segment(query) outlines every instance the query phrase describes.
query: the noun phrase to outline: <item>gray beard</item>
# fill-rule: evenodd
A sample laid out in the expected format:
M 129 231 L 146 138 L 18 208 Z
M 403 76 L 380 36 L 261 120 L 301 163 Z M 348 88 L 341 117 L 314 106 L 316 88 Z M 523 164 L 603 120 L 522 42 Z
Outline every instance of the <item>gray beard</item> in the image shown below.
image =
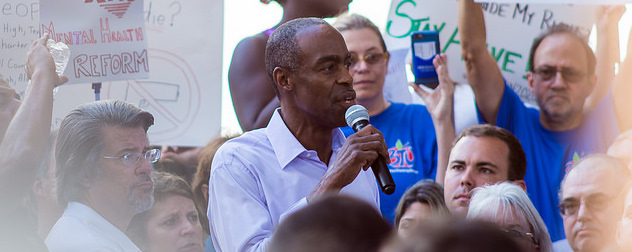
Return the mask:
M 133 210 L 137 213 L 140 213 L 150 209 L 153 205 L 154 201 L 153 190 L 150 196 L 146 198 L 138 197 L 133 196 L 131 193 L 129 194 L 128 201 Z

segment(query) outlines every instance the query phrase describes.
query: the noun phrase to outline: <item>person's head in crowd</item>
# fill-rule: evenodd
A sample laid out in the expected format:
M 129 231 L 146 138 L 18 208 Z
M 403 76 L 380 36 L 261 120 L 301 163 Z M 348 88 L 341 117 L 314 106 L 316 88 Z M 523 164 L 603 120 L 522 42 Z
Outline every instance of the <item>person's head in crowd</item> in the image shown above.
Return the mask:
M 210 174 L 210 170 L 213 158 L 216 152 L 222 144 L 229 140 L 238 136 L 239 135 L 233 135 L 229 136 L 221 136 L 211 141 L 203 148 L 201 150 L 198 157 L 199 161 L 197 168 L 197 171 L 194 176 L 192 185 L 193 197 L 194 200 L 199 213 L 203 213 L 200 216 L 200 222 L 206 234 L 210 234 L 208 219 L 205 213 L 207 213 L 208 201 L 208 185 Z
M 356 101 L 366 107 L 372 112 L 374 108 L 384 108 L 376 112 L 381 112 L 388 103 L 384 98 L 383 90 L 385 79 L 388 69 L 389 54 L 382 36 L 378 27 L 373 24 L 370 20 L 362 16 L 355 14 L 338 17 L 334 25 L 341 33 L 344 38 L 351 55 L 351 63 L 349 70 L 353 77 L 353 86 L 356 93 Z
M 29 203 L 31 207 L 37 218 L 38 235 L 44 240 L 48 234 L 48 233 L 57 220 L 62 214 L 64 209 L 59 204 L 56 193 L 56 182 L 55 175 L 56 171 L 55 148 L 58 132 L 57 130 L 53 130 L 50 134 L 42 161 L 41 165 L 37 171 L 30 195 Z
M 626 187 L 625 193 L 625 197 L 622 216 L 618 224 L 617 235 L 617 243 L 620 248 L 624 251 L 632 251 L 632 198 L 632 184 L 628 183 Z
M 503 182 L 497 184 L 484 186 L 474 189 L 471 199 L 467 215 L 467 220 L 479 220 L 497 224 L 503 230 L 510 236 L 526 251 L 541 251 L 552 252 L 552 245 L 546 225 L 522 188 L 510 182 Z
M 94 209 L 120 229 L 125 230 L 134 214 L 147 210 L 153 205 L 153 196 L 152 163 L 156 161 L 160 154 L 160 150 L 150 150 L 146 133 L 148 129 L 154 122 L 154 117 L 149 113 L 129 103 L 116 100 L 108 100 L 84 104 L 70 112 L 61 123 L 56 147 L 58 200 L 64 206 L 73 201 L 81 203 Z
M 449 157 L 448 165 L 444 181 L 444 196 L 446 204 L 453 215 L 465 218 L 470 200 L 472 190 L 477 187 L 504 181 L 511 181 L 526 190 L 526 186 L 523 179 L 526 171 L 526 156 L 518 139 L 510 132 L 497 126 L 487 125 L 476 125 L 465 129 L 453 142 Z
M 532 45 L 529 58 L 529 71 L 526 76 L 531 90 L 542 112 L 548 123 L 561 123 L 571 121 L 575 126 L 580 124 L 585 100 L 591 93 L 594 88 L 597 79 L 595 74 L 596 58 L 592 50 L 587 43 L 587 38 L 580 33 L 578 29 L 565 24 L 558 24 L 550 28 L 536 39 Z
M 17 91 L 8 84 L 0 74 L 0 143 L 4 137 L 6 131 L 11 121 L 15 115 L 18 109 L 21 104 L 21 100 L 20 95 L 16 92 Z
M 349 52 L 340 33 L 325 21 L 317 18 L 299 18 L 286 23 L 278 27 L 268 40 L 265 59 L 267 72 L 274 85 L 275 90 L 281 105 L 281 114 L 287 124 L 316 123 L 325 129 L 346 126 L 344 115 L 348 107 L 354 104 L 355 94 L 352 85 L 352 78 L 348 70 L 350 59 Z
M 135 242 L 142 251 L 155 252 L 166 251 L 203 251 L 203 246 L 202 229 L 199 219 L 199 214 L 193 200 L 193 195 L 189 184 L 179 176 L 164 172 L 154 172 L 153 176 L 155 184 L 155 189 L 154 193 L 155 203 L 150 209 L 134 216 L 127 231 L 128 236 Z
M 194 175 L 196 171 L 195 167 L 189 166 L 178 161 L 170 158 L 162 159 L 157 161 L 154 165 L 155 171 L 164 172 L 174 174 L 179 176 L 189 183 L 191 183 Z M 163 152 L 161 150 L 161 157 Z
M 615 236 L 617 223 L 620 219 L 623 207 L 623 198 L 625 194 L 620 191 L 630 180 L 630 174 L 625 165 L 615 158 L 602 154 L 593 154 L 582 159 L 565 175 L 560 188 L 560 203 L 559 208 L 562 215 L 566 237 L 573 251 L 596 251 L 613 246 L 615 242 Z
M 628 169 L 632 172 L 632 130 L 627 130 L 619 135 L 611 145 L 608 149 L 607 154 L 618 159 L 627 165 Z
M 416 183 L 403 194 L 396 208 L 395 221 L 395 226 L 399 235 L 407 236 L 420 224 L 428 220 L 434 220 L 449 216 L 449 211 L 445 203 L 443 195 L 443 187 L 439 184 L 429 179 L 425 179 Z
M 287 252 L 300 251 L 307 252 L 326 251 L 333 252 L 364 251 L 369 252 L 378 250 L 391 234 L 391 226 L 376 209 L 364 201 L 350 196 L 336 195 L 328 195 L 313 201 L 306 207 L 292 214 L 281 222 L 272 239 L 268 248 L 269 252 Z
M 285 10 L 290 4 L 293 9 L 300 9 L 304 11 L 308 11 L 310 13 L 314 13 L 317 15 L 307 15 L 321 18 L 334 17 L 338 15 L 347 11 L 349 3 L 353 0 L 312 0 L 308 1 L 298 0 L 259 0 L 263 3 L 267 4 L 273 1 L 275 1 Z
M 395 237 L 389 241 L 381 252 L 477 252 L 500 251 L 525 252 L 511 237 L 494 225 L 487 222 L 477 221 L 466 221 L 462 219 L 452 219 L 448 220 L 429 222 L 422 226 L 418 226 L 413 232 L 411 236 L 405 237 Z

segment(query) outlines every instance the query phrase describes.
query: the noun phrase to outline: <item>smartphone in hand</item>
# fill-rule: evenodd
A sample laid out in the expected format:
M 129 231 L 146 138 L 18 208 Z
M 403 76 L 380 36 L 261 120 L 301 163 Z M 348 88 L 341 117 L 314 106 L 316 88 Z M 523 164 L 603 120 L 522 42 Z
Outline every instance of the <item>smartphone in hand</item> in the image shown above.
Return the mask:
M 439 36 L 437 31 L 418 31 L 412 33 L 411 37 L 412 55 L 412 66 L 416 84 L 422 84 L 433 89 L 437 87 L 439 82 L 437 73 L 433 63 L 434 57 L 440 53 L 440 49 Z

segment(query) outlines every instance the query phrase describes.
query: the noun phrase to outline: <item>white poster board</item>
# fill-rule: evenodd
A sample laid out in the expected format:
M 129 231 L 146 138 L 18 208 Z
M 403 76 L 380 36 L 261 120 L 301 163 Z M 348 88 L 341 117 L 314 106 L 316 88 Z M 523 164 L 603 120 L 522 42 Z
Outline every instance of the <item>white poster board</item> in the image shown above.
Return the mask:
M 528 65 L 529 52 L 533 39 L 553 24 L 561 22 L 573 25 L 579 28 L 588 35 L 590 31 L 596 15 L 596 10 L 595 6 L 577 5 L 548 5 L 495 3 L 483 4 L 487 33 L 487 41 L 490 52 L 496 59 L 500 69 L 507 82 L 526 103 L 535 104 L 535 99 L 528 88 L 525 77 Z M 424 30 L 435 30 L 439 31 L 441 50 L 447 54 L 449 71 L 451 76 L 456 82 L 465 83 L 465 67 L 461 57 L 461 51 L 457 23 L 457 1 L 425 0 L 393 0 L 389 14 L 384 38 L 393 56 L 390 60 L 395 62 L 390 67 L 388 72 L 394 75 L 388 78 L 401 79 L 394 83 L 400 83 L 403 77 L 405 84 L 405 58 L 409 53 L 411 44 L 410 35 L 413 31 Z
M 0 0 L 0 73 L 4 78 L 17 92 L 23 96 L 26 89 L 27 77 L 24 71 L 24 66 L 26 62 L 26 55 L 32 42 L 39 37 L 39 1 L 35 0 Z
M 130 102 L 152 113 L 155 117 L 155 124 L 150 129 L 148 135 L 151 143 L 157 145 L 202 146 L 215 137 L 219 136 L 220 128 L 223 15 L 223 0 L 191 0 L 187 1 L 171 0 L 144 0 L 144 8 L 141 18 L 145 23 L 150 73 L 148 79 L 110 82 L 104 82 L 101 91 L 101 99 L 118 99 Z M 0 72 L 9 80 L 13 79 L 12 85 L 23 92 L 26 88 L 26 77 L 18 77 L 24 73 L 23 66 L 26 61 L 26 54 L 32 41 L 39 37 L 38 31 L 29 32 L 29 27 L 39 28 L 39 9 L 38 1 L 2 0 L 0 4 L 0 25 L 21 28 L 27 33 L 15 39 L 1 29 L 1 42 L 24 44 L 23 48 L 1 51 L 0 60 L 15 62 L 16 67 L 7 67 L 6 63 L 0 68 Z M 89 83 L 83 84 L 66 84 L 60 87 L 54 100 L 53 128 L 58 127 L 65 115 L 80 104 L 94 101 L 94 94 Z M 10 4 L 12 12 L 7 11 L 3 14 L 2 9 L 6 4 Z M 83 22 L 68 15 L 65 19 Z
M 96 0 L 77 1 L 73 0 L 40 0 L 40 20 L 42 33 L 49 33 L 49 37 L 57 42 L 63 42 L 71 49 L 71 54 L 65 74 L 69 79 L 68 84 L 79 83 L 86 83 L 145 78 L 149 76 L 149 66 L 147 48 L 147 36 L 143 21 L 143 0 L 120 0 L 116 1 Z

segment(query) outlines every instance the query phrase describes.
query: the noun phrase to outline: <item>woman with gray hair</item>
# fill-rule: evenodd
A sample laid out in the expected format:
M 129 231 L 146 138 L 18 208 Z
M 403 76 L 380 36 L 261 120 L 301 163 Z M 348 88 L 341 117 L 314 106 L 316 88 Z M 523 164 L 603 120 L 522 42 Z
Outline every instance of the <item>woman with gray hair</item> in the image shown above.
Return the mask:
M 497 184 L 476 188 L 470 201 L 467 219 L 480 220 L 491 222 L 496 224 L 509 235 L 515 239 L 522 246 L 524 251 L 536 251 L 553 252 L 552 246 L 548 231 L 543 221 L 524 190 L 520 187 L 510 182 L 504 182 Z

